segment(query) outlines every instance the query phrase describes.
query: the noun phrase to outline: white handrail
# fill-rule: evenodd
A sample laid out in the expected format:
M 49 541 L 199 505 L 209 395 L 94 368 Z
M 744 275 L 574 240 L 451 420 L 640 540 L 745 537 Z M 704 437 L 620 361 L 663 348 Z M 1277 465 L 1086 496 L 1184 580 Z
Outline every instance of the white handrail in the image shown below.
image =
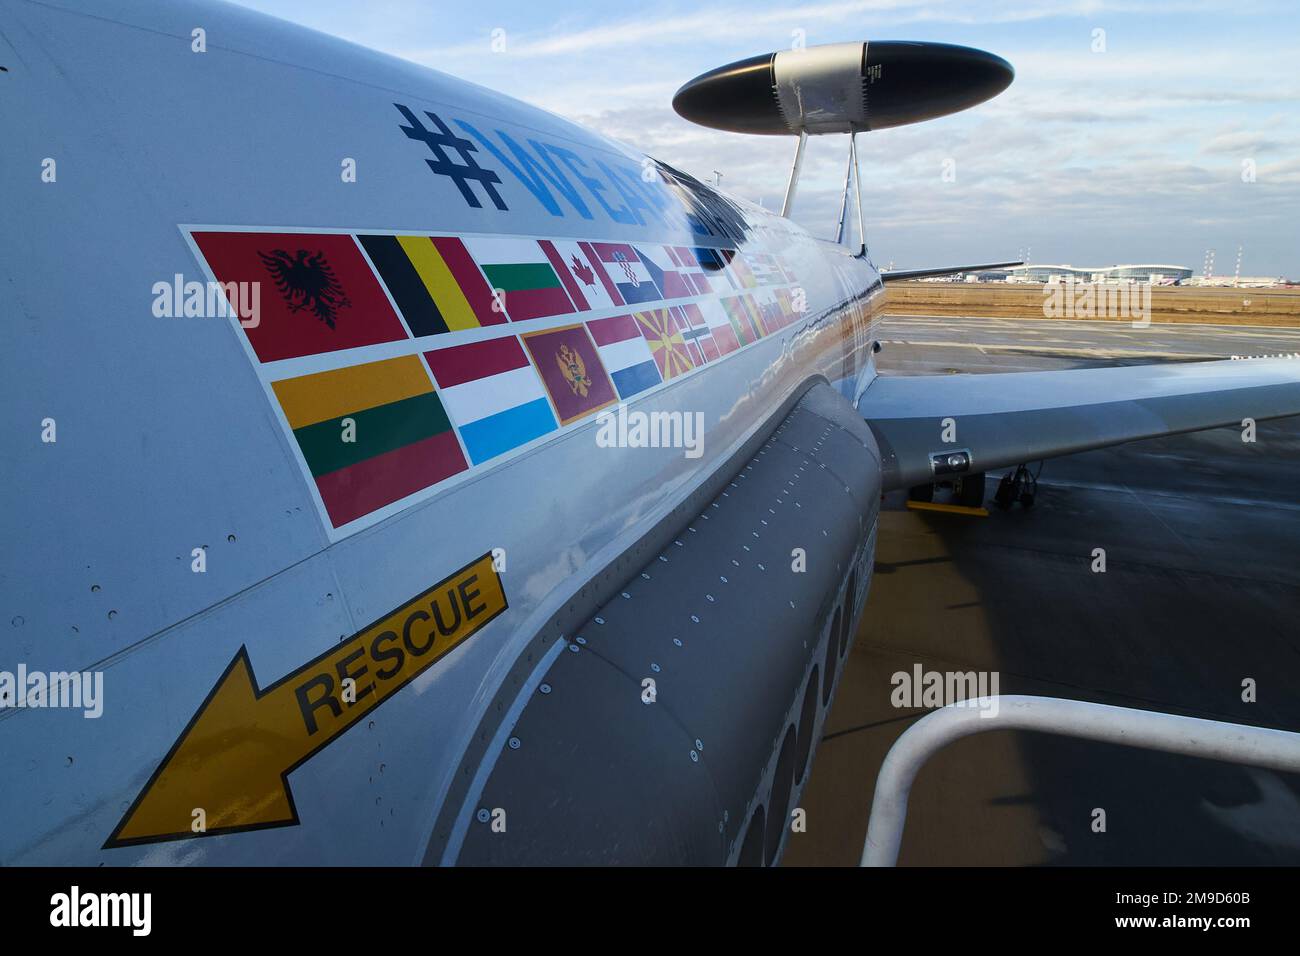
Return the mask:
M 1075 700 L 1019 695 L 999 695 L 948 705 L 923 717 L 896 740 L 883 761 L 878 775 L 867 834 L 861 858 L 861 866 L 893 866 L 897 860 L 906 819 L 908 797 L 917 773 L 929 757 L 952 741 L 983 731 L 1015 729 L 1048 732 L 1079 738 L 1262 767 L 1287 772 L 1300 772 L 1300 733 L 1113 706 Z

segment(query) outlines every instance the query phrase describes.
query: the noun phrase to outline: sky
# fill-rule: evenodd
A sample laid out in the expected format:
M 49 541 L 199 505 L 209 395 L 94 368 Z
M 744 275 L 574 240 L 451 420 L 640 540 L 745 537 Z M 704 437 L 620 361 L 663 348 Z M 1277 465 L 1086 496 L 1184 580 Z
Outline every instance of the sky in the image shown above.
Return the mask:
M 239 0 L 244 5 L 496 89 L 598 130 L 705 180 L 719 170 L 723 189 L 779 209 L 795 139 L 747 136 L 695 127 L 671 111 L 672 94 L 691 77 L 728 62 L 794 45 L 877 39 L 931 40 L 983 48 L 1010 60 L 1018 75 L 1008 91 L 971 111 L 920 124 L 858 136 L 867 239 L 875 262 L 906 268 L 1029 257 L 1032 262 L 1099 266 L 1127 262 L 1180 264 L 1201 272 L 1207 249 L 1215 249 L 1215 274 L 1232 273 L 1242 248 L 1241 275 L 1300 275 L 1300 20 L 1296 0 L 1092 0 L 828 0 L 800 5 L 760 0 L 618 4 L 588 2 L 379 0 Z M 792 217 L 818 236 L 833 235 L 847 148 L 845 135 L 811 138 Z

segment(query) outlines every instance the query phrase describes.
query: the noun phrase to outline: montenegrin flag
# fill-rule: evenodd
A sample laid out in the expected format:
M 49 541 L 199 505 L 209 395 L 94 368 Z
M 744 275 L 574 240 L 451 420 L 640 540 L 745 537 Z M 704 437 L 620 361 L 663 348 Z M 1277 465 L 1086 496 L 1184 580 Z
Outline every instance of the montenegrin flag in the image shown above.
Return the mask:
M 616 403 L 618 396 L 586 327 L 581 323 L 524 334 L 522 339 L 542 379 L 561 424 L 567 424 Z
M 271 385 L 334 526 L 339 527 L 438 482 L 468 467 L 441 401 L 418 356 L 407 356 L 277 381 Z

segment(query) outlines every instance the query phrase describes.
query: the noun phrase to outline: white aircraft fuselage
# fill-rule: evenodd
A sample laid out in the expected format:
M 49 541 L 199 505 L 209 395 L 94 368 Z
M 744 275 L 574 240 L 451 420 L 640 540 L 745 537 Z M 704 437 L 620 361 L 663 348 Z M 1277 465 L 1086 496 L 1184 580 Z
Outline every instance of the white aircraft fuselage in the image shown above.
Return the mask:
M 839 504 L 818 493 L 799 505 L 858 522 L 797 521 L 781 532 L 780 561 L 731 600 L 792 608 L 768 636 L 710 609 L 728 600 L 725 570 L 749 561 L 801 474 L 850 489 L 800 444 L 764 505 L 749 505 L 744 533 L 696 552 L 702 570 L 637 613 L 667 620 L 628 663 L 594 646 L 605 601 L 633 601 L 709 516 L 814 389 L 854 404 L 868 385 L 881 278 L 868 260 L 565 119 L 463 81 L 236 8 L 206 3 L 1 3 L 0 84 L 6 143 L 0 161 L 10 228 L 0 237 L 5 368 L 2 673 L 25 675 L 0 716 L 0 863 L 396 864 L 533 858 L 554 820 L 491 796 L 499 761 L 559 747 L 542 765 L 591 776 L 555 815 L 635 813 L 599 807 L 606 750 L 583 751 L 584 727 L 618 732 L 625 759 L 664 775 L 707 773 L 661 804 L 665 821 L 623 821 L 646 845 L 613 835 L 579 860 L 737 861 L 751 816 L 781 799 L 782 754 L 825 648 L 852 633 L 867 585 L 852 569 L 869 569 L 880 471 Z M 554 676 L 563 655 L 622 675 L 611 704 Z M 57 689 L 80 673 L 103 675 L 99 717 L 27 682 L 40 673 Z M 713 694 L 724 711 L 750 711 L 751 752 L 722 714 L 713 740 L 683 715 Z M 689 702 L 667 656 L 708 645 Z M 527 709 L 575 693 L 549 741 Z M 816 688 L 797 738 L 810 737 L 832 699 Z M 816 587 L 786 592 L 803 548 Z M 843 552 L 819 569 L 824 537 L 844 533 Z M 785 633 L 793 652 L 775 671 L 762 666 Z M 565 790 L 530 768 L 539 795 Z

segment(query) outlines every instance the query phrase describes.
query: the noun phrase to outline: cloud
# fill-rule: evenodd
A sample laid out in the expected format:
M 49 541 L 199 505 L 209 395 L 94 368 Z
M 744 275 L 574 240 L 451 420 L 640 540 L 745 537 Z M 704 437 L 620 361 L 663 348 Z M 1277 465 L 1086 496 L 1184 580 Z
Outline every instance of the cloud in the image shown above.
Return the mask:
M 830 0 L 808 6 L 733 0 L 689 8 L 667 0 L 640 7 L 578 6 L 558 19 L 544 10 L 496 5 L 490 0 L 448 13 L 446 26 L 409 0 L 388 0 L 385 17 L 372 18 L 316 5 L 297 8 L 312 26 L 369 43 L 539 105 L 708 180 L 720 169 L 723 188 L 774 209 L 782 198 L 794 142 L 782 137 L 747 137 L 694 127 L 671 112 L 671 95 L 691 76 L 725 62 L 789 44 L 792 29 L 806 29 L 809 43 L 865 36 L 914 36 L 987 47 L 1015 64 L 1018 79 L 1006 93 L 970 112 L 932 122 L 859 137 L 868 235 L 878 258 L 916 265 L 1011 255 L 1031 244 L 1038 261 L 1175 260 L 1196 266 L 1208 245 L 1224 250 L 1245 242 L 1249 271 L 1300 273 L 1293 223 L 1300 217 L 1300 165 L 1294 107 L 1300 100 L 1291 50 L 1278 36 L 1290 6 L 1281 0 L 1007 0 L 998 4 L 949 0 Z M 844 137 L 824 137 L 810 143 L 793 217 L 819 236 L 830 236 L 839 210 L 846 146 Z M 506 28 L 506 53 L 489 54 L 490 29 Z M 1241 157 L 1257 158 L 1257 182 L 1241 183 Z M 1108 52 L 1092 53 L 1092 30 L 1105 28 Z M 940 175 L 946 160 L 955 165 L 957 181 L 945 184 Z M 255 0 L 268 11 L 304 0 Z
M 1208 154 L 1230 154 L 1238 156 L 1247 157 L 1263 152 L 1270 152 L 1283 149 L 1284 145 L 1280 141 L 1265 139 L 1257 132 L 1239 132 L 1222 134 L 1213 138 L 1202 147 L 1202 152 Z

